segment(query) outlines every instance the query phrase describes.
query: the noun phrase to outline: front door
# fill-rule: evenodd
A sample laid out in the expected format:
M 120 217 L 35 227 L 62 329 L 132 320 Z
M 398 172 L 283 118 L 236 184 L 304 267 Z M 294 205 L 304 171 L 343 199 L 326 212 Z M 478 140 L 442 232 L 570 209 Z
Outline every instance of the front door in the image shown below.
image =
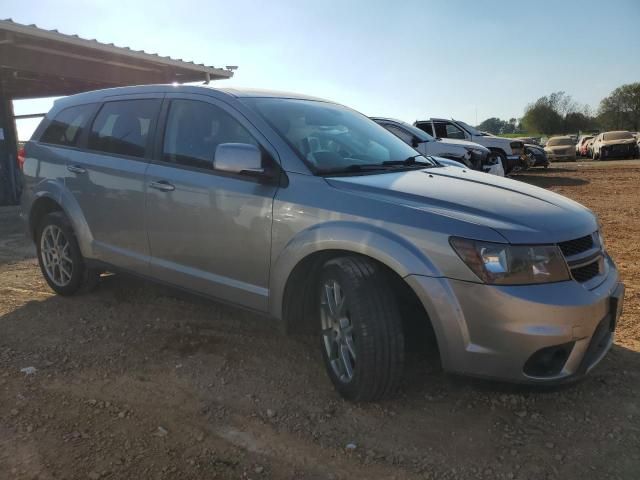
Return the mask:
M 255 179 L 215 170 L 213 161 L 217 145 L 224 143 L 249 143 L 264 148 L 266 141 L 243 117 L 225 104 L 209 97 L 193 96 L 168 96 L 162 138 L 158 143 L 156 158 L 147 171 L 146 221 L 151 253 L 151 274 L 158 279 L 241 305 L 264 311 L 268 309 L 268 283 L 270 262 L 272 206 L 277 187 L 261 183 Z

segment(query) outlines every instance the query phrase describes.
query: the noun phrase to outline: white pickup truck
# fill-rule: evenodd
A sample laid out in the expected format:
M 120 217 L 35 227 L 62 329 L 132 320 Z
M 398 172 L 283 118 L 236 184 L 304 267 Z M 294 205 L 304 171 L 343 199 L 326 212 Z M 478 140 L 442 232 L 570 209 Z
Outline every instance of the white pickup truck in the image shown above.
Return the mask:
M 442 138 L 464 140 L 474 142 L 486 147 L 499 157 L 504 169 L 505 173 L 511 172 L 514 168 L 519 167 L 528 161 L 524 155 L 524 143 L 521 141 L 492 135 L 478 130 L 462 121 L 434 118 L 427 120 L 419 120 L 413 124 L 433 137 Z
M 416 127 L 397 119 L 378 117 L 370 117 L 376 122 L 424 155 L 438 157 L 438 161 L 443 158 L 455 161 L 457 165 L 500 176 L 505 175 L 502 163 L 498 159 L 490 150 L 483 146 L 473 142 L 454 139 L 437 139 Z

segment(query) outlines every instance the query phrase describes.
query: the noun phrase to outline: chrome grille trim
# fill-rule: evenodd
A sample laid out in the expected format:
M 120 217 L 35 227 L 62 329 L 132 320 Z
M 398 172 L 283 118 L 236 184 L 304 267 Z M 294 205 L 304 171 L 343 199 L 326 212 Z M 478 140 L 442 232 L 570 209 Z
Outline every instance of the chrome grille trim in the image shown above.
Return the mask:
M 590 284 L 593 279 L 605 274 L 604 252 L 599 240 L 598 231 L 589 235 L 557 244 L 563 254 L 569 268 L 572 278 L 576 281 L 582 284 Z

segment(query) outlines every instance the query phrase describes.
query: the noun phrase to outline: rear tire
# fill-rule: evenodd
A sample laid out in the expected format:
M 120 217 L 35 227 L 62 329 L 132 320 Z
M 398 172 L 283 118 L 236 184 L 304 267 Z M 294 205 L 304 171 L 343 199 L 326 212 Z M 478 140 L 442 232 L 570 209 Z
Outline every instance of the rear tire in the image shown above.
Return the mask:
M 57 293 L 65 296 L 75 294 L 84 287 L 88 289 L 97 286 L 99 273 L 87 268 L 71 225 L 64 213 L 57 211 L 45 215 L 41 220 L 36 231 L 36 246 L 39 265 L 45 279 L 51 288 Z
M 395 296 L 383 269 L 371 260 L 355 256 L 346 256 L 329 260 L 322 268 L 316 290 L 318 318 L 322 353 L 327 372 L 337 391 L 346 399 L 352 401 L 375 401 L 392 395 L 397 391 L 404 365 L 404 339 L 401 316 Z

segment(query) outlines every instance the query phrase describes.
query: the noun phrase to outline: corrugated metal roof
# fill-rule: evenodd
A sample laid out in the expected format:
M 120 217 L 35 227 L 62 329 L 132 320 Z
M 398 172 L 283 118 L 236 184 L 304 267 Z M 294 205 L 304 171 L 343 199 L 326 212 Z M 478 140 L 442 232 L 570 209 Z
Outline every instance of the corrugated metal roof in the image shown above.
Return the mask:
M 181 59 L 175 59 L 168 56 L 161 56 L 156 53 L 149 53 L 142 50 L 134 50 L 129 47 L 120 47 L 113 44 L 100 42 L 95 39 L 87 39 L 71 34 L 64 34 L 55 29 L 51 30 L 43 29 L 34 24 L 26 25 L 15 22 L 11 18 L 0 20 L 0 29 L 11 33 L 28 35 L 51 40 L 70 44 L 76 46 L 89 48 L 106 52 L 116 55 L 120 55 L 137 58 L 149 62 L 158 63 L 191 70 L 207 73 L 215 77 L 228 78 L 233 77 L 233 72 L 237 67 L 233 66 L 231 67 L 221 68 L 199 64 Z

